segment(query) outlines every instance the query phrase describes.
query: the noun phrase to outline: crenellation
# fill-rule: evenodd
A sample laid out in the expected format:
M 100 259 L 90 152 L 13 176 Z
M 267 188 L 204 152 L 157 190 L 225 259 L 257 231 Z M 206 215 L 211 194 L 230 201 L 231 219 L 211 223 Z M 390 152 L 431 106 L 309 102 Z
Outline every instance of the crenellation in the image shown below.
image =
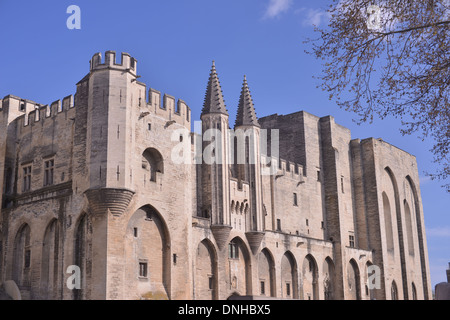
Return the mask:
M 166 110 L 171 114 L 175 113 L 175 97 L 172 96 L 168 94 L 164 94 L 163 99 L 163 109 Z
M 148 91 L 148 104 L 150 109 L 153 113 L 166 119 L 169 121 L 176 119 L 181 119 L 180 123 L 189 127 L 190 121 L 191 110 L 188 106 L 185 101 L 180 99 L 176 100 L 177 99 L 173 96 L 165 93 L 161 98 L 161 92 L 155 89 L 151 88 Z
M 62 100 L 55 101 L 48 105 L 44 105 L 38 104 L 29 100 L 23 99 L 16 97 L 13 99 L 16 101 L 25 101 L 25 110 L 20 112 L 20 115 L 16 119 L 19 125 L 23 127 L 27 127 L 30 123 L 34 123 L 44 121 L 48 118 L 52 118 L 71 109 L 75 107 L 73 103 L 73 95 L 69 95 Z M 29 110 L 31 106 L 33 109 Z
M 102 61 L 102 54 L 98 53 L 94 54 L 90 62 L 90 71 L 109 69 L 118 69 L 127 71 L 135 75 L 137 74 L 137 60 L 129 55 L 128 53 L 121 53 L 121 62 L 119 63 L 116 62 L 116 51 L 105 51 L 105 58 L 103 63 Z
M 69 110 L 69 109 L 74 107 L 74 99 L 73 95 L 70 95 L 63 98 L 62 105 L 62 109 L 65 111 Z
M 155 89 L 151 88 L 150 88 L 148 92 L 148 103 L 156 109 L 154 110 L 161 108 L 161 92 Z
M 49 109 L 48 105 L 45 105 L 38 108 L 37 108 L 39 115 L 39 119 L 44 119 L 49 117 L 50 115 L 50 107 Z

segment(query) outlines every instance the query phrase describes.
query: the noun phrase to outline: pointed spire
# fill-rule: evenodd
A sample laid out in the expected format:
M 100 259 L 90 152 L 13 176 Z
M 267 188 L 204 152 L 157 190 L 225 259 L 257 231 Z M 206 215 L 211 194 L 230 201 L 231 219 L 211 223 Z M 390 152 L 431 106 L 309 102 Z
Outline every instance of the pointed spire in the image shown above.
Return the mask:
M 228 115 L 228 112 L 226 108 L 224 99 L 217 72 L 215 66 L 215 61 L 213 61 L 209 79 L 203 107 L 202 114 L 213 113 L 222 113 Z
M 245 74 L 244 76 L 244 80 L 242 89 L 240 97 L 235 126 L 247 125 L 260 126 L 257 119 L 256 114 L 254 107 L 253 102 Z

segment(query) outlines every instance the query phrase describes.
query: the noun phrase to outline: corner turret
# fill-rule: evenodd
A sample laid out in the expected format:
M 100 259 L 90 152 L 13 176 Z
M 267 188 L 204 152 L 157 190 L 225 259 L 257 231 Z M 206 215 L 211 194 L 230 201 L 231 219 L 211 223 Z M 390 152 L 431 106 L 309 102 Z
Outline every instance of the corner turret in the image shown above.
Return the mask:
M 229 195 L 229 161 L 228 157 L 229 149 L 229 138 L 227 132 L 229 125 L 229 115 L 226 109 L 220 84 L 214 61 L 213 63 L 207 87 L 204 105 L 201 116 L 202 124 L 202 136 L 207 137 L 206 142 L 203 138 L 202 150 L 205 160 L 210 159 L 202 162 L 201 169 L 202 190 L 206 190 L 199 205 L 200 216 L 211 219 L 211 229 L 220 250 L 224 248 L 231 230 L 229 211 L 230 202 Z

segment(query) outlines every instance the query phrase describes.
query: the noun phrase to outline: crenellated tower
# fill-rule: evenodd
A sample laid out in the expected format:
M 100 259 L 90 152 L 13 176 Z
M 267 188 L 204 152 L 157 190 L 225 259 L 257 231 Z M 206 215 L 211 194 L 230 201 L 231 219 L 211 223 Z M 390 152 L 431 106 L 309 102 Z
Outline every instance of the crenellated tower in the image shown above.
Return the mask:
M 107 275 L 106 270 L 113 268 L 105 257 L 118 254 L 110 243 L 108 230 L 112 227 L 113 217 L 121 217 L 127 208 L 134 194 L 130 171 L 132 167 L 133 141 L 133 110 L 142 101 L 141 94 L 145 98 L 145 87 L 136 81 L 137 77 L 137 61 L 126 53 L 122 53 L 120 63 L 116 63 L 116 52 L 107 50 L 103 63 L 101 53 L 96 53 L 90 61 L 90 72 L 77 85 L 77 91 L 75 97 L 75 104 L 80 107 L 76 109 L 75 128 L 76 140 L 74 144 L 74 170 L 79 173 L 74 181 L 75 188 L 84 192 L 88 201 L 88 212 L 93 228 L 93 233 L 97 235 L 93 240 L 92 247 L 93 255 L 105 258 L 96 260 L 92 267 L 92 278 L 101 283 L 107 284 Z M 107 296 L 107 287 L 96 287 L 90 298 L 103 299 Z
M 246 236 L 253 252 L 257 252 L 262 239 L 264 235 L 263 216 L 261 167 L 260 154 L 260 126 L 258 122 L 250 90 L 245 75 L 240 96 L 235 126 L 235 136 L 236 142 L 234 142 L 235 164 L 238 181 L 246 181 L 249 185 L 249 212 L 246 213 Z
M 230 209 L 229 188 L 229 162 L 228 158 L 229 148 L 229 139 L 228 135 L 229 123 L 229 115 L 225 103 L 219 79 L 214 62 L 213 63 L 208 83 L 204 102 L 204 106 L 201 114 L 203 143 L 202 147 L 203 155 L 203 159 L 201 167 L 202 185 L 203 192 L 201 210 L 201 216 L 211 218 L 211 228 L 217 243 L 221 250 L 224 246 L 230 233 L 231 229 L 229 213 Z

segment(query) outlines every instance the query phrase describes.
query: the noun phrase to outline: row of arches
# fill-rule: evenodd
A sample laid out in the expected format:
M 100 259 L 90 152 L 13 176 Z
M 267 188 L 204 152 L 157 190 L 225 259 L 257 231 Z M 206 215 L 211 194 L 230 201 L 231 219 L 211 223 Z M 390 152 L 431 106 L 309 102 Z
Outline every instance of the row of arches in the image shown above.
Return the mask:
M 195 259 L 194 292 L 194 298 L 204 300 L 219 298 L 218 290 L 230 292 L 231 296 L 244 295 L 251 295 L 273 297 L 285 299 L 293 299 L 316 300 L 321 299 L 330 300 L 337 299 L 337 280 L 334 262 L 330 257 L 325 257 L 320 269 L 316 260 L 312 254 L 307 254 L 299 266 L 294 255 L 291 251 L 286 251 L 279 261 L 276 261 L 269 248 L 263 248 L 256 257 L 257 269 L 257 277 L 252 277 L 252 270 L 250 253 L 242 239 L 236 237 L 229 242 L 228 253 L 228 261 L 224 262 L 225 268 L 225 280 L 219 283 L 218 264 L 218 253 L 210 240 L 205 239 L 199 243 Z M 344 278 L 349 284 L 350 296 L 346 298 L 357 300 L 363 298 L 361 290 L 361 280 L 368 281 L 367 267 L 371 264 L 367 263 L 364 279 L 361 279 L 359 266 L 355 260 L 351 259 L 347 265 L 347 272 Z M 373 298 L 373 292 L 366 287 L 366 299 Z M 256 278 L 259 283 L 252 283 Z
M 26 291 L 31 291 L 32 277 L 38 277 L 39 281 L 39 291 L 34 293 L 34 298 L 45 299 L 56 299 L 61 297 L 62 291 L 60 290 L 64 272 L 60 257 L 61 253 L 62 236 L 60 223 L 58 219 L 54 218 L 48 223 L 43 235 L 40 248 L 32 243 L 32 231 L 28 223 L 23 223 L 18 229 L 13 239 L 12 258 L 9 267 L 11 279 L 15 281 L 19 288 Z M 84 284 L 86 265 L 89 260 L 87 256 L 88 238 L 88 222 L 87 216 L 82 214 L 76 225 L 73 246 L 73 264 L 81 267 L 81 283 Z M 73 290 L 73 299 L 83 299 L 84 290 Z M 34 263 L 38 263 L 41 269 L 36 271 Z
M 385 261 L 386 264 L 397 267 L 401 272 L 401 278 L 397 278 L 400 282 L 404 299 L 410 299 L 417 298 L 417 290 L 413 281 L 421 279 L 424 292 L 424 298 L 428 299 L 426 264 L 425 262 L 422 227 L 422 220 L 419 200 L 414 181 L 409 175 L 403 179 L 403 183 L 399 185 L 393 171 L 389 167 L 385 167 L 383 174 L 383 189 L 381 194 L 382 208 L 382 215 L 384 222 L 384 231 L 385 237 L 384 248 L 387 255 Z M 410 266 L 416 266 L 420 266 L 422 272 L 417 272 L 416 268 L 410 269 Z M 398 283 L 394 283 L 390 288 L 397 288 Z M 391 293 L 399 291 L 391 289 Z M 394 277 L 394 274 L 388 277 Z

